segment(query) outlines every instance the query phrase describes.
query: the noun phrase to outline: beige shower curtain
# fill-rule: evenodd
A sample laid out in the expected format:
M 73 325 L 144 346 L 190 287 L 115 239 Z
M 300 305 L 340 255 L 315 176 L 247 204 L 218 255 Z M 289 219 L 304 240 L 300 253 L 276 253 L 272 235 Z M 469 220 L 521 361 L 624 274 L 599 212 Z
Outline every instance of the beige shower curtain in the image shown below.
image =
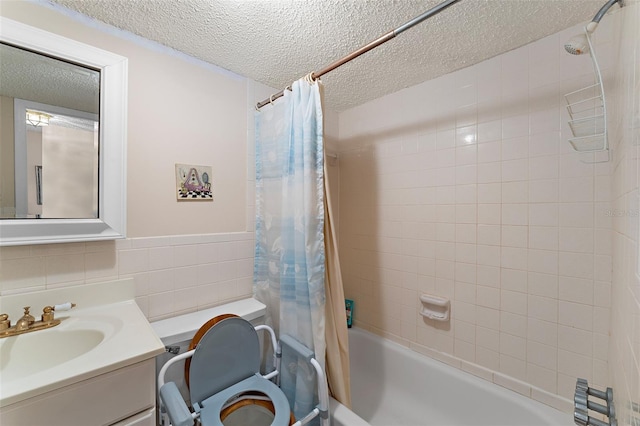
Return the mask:
M 332 208 L 329 187 L 329 177 L 326 154 L 325 153 L 324 164 L 324 196 L 325 218 L 324 228 L 326 269 L 325 290 L 326 298 L 325 307 L 326 321 L 325 325 L 326 347 L 326 371 L 330 393 L 337 400 L 351 409 L 349 357 L 348 338 L 346 321 L 345 300 L 337 246 L 336 231 L 333 226 Z

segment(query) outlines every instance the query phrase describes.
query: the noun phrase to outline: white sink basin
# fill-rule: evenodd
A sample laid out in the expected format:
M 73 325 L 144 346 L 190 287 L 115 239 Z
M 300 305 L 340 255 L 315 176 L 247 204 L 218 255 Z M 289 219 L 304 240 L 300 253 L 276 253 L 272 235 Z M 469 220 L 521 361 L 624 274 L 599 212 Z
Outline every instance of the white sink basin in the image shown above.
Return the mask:
M 0 311 L 16 316 L 13 312 L 20 312 L 23 305 L 46 306 L 49 300 L 74 300 L 79 306 L 69 311 L 56 314 L 61 323 L 54 327 L 0 339 L 0 408 L 5 406 L 151 358 L 164 351 L 164 347 L 133 299 L 134 289 L 132 280 L 121 280 L 107 283 L 101 283 L 64 289 L 46 290 L 40 293 L 4 296 L 0 300 Z M 94 299 L 100 300 L 104 304 L 95 304 Z
M 55 329 L 62 326 L 62 324 L 55 328 L 29 333 L 17 336 L 4 338 L 0 344 L 0 369 L 3 381 L 10 381 L 34 374 L 72 360 L 96 348 L 104 340 L 105 335 L 102 331 L 89 329 L 63 330 Z

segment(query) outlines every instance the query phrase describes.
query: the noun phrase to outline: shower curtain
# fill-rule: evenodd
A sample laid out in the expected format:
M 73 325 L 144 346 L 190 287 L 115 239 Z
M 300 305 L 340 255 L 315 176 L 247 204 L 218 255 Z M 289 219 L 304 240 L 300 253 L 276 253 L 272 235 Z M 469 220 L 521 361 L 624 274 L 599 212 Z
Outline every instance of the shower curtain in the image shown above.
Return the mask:
M 276 329 L 278 335 L 289 334 L 314 351 L 317 359 L 324 368 L 325 346 L 325 276 L 324 217 L 323 123 L 320 84 L 301 79 L 292 85 L 292 91 L 285 90 L 284 98 L 256 113 L 256 244 L 254 275 L 254 295 L 267 306 L 266 322 Z M 288 398 L 296 418 L 301 418 L 312 410 L 316 403 L 314 372 L 304 359 L 298 360 L 294 354 L 283 353 L 281 365 L 281 387 Z
M 323 133 L 322 84 L 305 78 L 294 83 L 291 92 L 285 91 L 283 100 L 272 104 L 256 114 L 256 242 L 254 284 L 254 296 L 267 305 L 266 322 L 274 327 L 278 333 L 290 334 L 314 351 L 326 374 L 331 395 L 345 405 L 351 407 L 348 345 L 343 288 L 331 207 L 327 170 L 325 166 Z M 281 387 L 289 399 L 297 419 L 311 410 L 317 401 L 309 397 L 315 395 L 314 376 L 307 363 L 283 352 L 281 375 Z

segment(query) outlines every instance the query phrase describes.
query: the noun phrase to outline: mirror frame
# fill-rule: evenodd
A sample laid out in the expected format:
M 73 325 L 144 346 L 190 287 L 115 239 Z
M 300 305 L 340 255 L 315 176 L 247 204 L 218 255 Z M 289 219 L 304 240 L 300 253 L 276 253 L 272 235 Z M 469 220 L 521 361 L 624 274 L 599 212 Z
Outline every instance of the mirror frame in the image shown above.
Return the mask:
M 126 238 L 126 163 L 127 117 L 128 59 L 122 56 L 2 17 L 0 17 L 0 41 L 35 52 L 83 65 L 100 71 L 100 95 L 98 219 L 0 219 L 0 246 L 38 244 L 106 240 Z

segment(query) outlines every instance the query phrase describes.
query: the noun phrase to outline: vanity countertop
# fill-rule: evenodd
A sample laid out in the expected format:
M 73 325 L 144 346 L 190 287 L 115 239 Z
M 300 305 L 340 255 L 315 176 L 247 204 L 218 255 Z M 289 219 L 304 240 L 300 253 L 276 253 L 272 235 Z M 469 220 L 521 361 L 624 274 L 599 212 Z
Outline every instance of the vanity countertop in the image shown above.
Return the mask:
M 77 307 L 65 312 L 56 312 L 56 318 L 61 320 L 60 324 L 52 328 L 0 339 L 0 408 L 35 396 L 152 358 L 164 351 L 164 346 L 135 302 L 133 280 L 127 279 L 104 283 L 94 284 L 15 295 L 3 296 L 0 302 L 0 312 L 9 314 L 13 324 L 21 317 L 23 306 L 32 306 L 31 312 L 37 320 L 43 306 L 70 301 L 76 303 Z

